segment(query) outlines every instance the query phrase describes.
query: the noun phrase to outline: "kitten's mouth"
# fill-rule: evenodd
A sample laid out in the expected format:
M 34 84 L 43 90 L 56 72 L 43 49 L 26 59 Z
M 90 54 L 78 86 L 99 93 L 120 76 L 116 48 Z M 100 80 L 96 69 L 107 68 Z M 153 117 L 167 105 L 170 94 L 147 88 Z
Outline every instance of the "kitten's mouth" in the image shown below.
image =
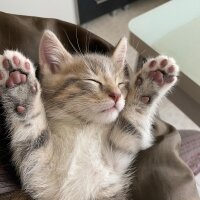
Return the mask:
M 116 105 L 113 105 L 113 106 L 103 110 L 100 112 L 111 112 L 115 110 L 117 110 Z

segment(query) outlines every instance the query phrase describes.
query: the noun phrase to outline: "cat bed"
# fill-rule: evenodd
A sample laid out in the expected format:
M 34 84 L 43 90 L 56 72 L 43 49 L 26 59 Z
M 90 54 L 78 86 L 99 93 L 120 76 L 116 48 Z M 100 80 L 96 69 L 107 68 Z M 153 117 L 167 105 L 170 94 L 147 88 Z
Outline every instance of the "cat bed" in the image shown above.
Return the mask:
M 179 155 L 179 150 L 181 142 L 180 134 L 173 127 L 158 119 L 157 118 L 155 125 L 155 131 L 156 142 L 151 148 L 140 153 L 136 161 L 130 170 L 135 172 L 132 185 L 128 194 L 130 200 L 183 200 L 200 200 L 198 195 L 194 177 L 192 172 Z M 111 54 L 115 50 L 113 46 L 104 40 L 97 36 L 78 26 L 65 22 L 53 19 L 47 19 L 34 17 L 20 16 L 8 14 L 0 12 L 0 54 L 2 54 L 4 49 L 17 49 L 22 52 L 28 57 L 30 57 L 35 64 L 38 65 L 38 51 L 39 41 L 44 30 L 49 29 L 53 31 L 58 37 L 66 48 L 72 53 L 76 53 L 77 50 L 82 53 L 89 52 L 98 52 L 104 54 Z M 20 182 L 10 162 L 9 139 L 2 114 L 1 114 L 0 119 L 1 123 L 0 128 L 0 199 L 4 200 L 14 199 L 31 199 L 23 193 L 20 188 Z M 0 105 L 0 113 L 3 112 Z
M 196 180 L 197 186 L 199 193 L 200 195 L 200 132 L 191 130 L 180 130 L 182 142 L 181 144 L 180 155 L 182 158 L 188 165 L 192 170 Z
M 180 155 L 183 159 L 188 165 L 192 170 L 194 174 L 194 175 L 198 175 L 200 172 L 200 132 L 194 131 L 191 130 L 187 131 L 182 130 L 181 133 L 182 142 L 181 146 Z

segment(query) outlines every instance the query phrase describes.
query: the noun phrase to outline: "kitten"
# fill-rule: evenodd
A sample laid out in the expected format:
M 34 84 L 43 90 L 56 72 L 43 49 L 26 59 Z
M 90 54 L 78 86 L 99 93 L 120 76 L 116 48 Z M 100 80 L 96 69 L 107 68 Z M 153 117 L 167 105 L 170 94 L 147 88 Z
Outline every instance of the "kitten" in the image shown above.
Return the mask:
M 126 67 L 125 59 L 127 48 L 127 42 L 125 38 L 121 39 L 110 57 L 98 54 L 72 55 L 66 51 L 60 42 L 52 32 L 46 30 L 40 42 L 39 54 L 41 67 L 41 83 L 35 78 L 35 68 L 30 60 L 17 51 L 6 50 L 0 58 L 0 92 L 6 115 L 7 124 L 10 130 L 11 142 L 11 148 L 13 152 L 13 161 L 19 173 L 24 188 L 34 199 L 43 200 L 91 200 L 126 199 L 126 190 L 129 186 L 131 174 L 127 171 L 138 151 L 148 148 L 153 144 L 153 139 L 151 128 L 156 107 L 160 100 L 172 87 L 176 82 L 179 69 L 173 59 L 163 56 L 148 60 L 139 72 L 135 74 Z

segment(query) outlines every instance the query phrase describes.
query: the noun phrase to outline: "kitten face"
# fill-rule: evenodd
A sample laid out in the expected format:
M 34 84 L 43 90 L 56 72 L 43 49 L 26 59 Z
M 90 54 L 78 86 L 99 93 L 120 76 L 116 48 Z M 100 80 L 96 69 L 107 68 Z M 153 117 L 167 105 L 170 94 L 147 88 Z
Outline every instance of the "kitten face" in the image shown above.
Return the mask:
M 42 84 L 44 88 L 49 88 L 46 90 L 54 90 L 55 92 L 51 97 L 50 101 L 55 103 L 51 103 L 53 112 L 58 117 L 63 118 L 71 116 L 75 119 L 77 119 L 88 122 L 107 123 L 113 122 L 118 116 L 120 112 L 124 107 L 127 93 L 127 88 L 128 80 L 125 76 L 124 71 L 124 67 L 126 47 L 126 42 L 125 40 L 118 44 L 112 58 L 97 54 L 91 54 L 72 56 L 63 48 L 55 36 L 48 32 L 48 34 L 44 35 L 40 47 L 40 54 L 43 77 Z M 48 43 L 46 42 L 46 38 L 48 39 Z M 57 47 L 57 51 L 51 51 L 56 49 Z

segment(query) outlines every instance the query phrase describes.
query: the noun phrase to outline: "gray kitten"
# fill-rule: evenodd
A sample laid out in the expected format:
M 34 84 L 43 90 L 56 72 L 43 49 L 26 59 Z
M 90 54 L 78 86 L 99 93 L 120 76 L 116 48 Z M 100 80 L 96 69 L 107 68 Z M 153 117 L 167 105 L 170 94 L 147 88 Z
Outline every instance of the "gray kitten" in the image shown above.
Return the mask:
M 126 191 L 130 182 L 130 175 L 127 170 L 138 152 L 147 148 L 153 144 L 153 138 L 151 130 L 154 115 L 161 98 L 176 84 L 179 69 L 174 60 L 165 56 L 149 59 L 138 73 L 128 72 L 125 66 L 125 60 L 127 48 L 127 40 L 123 37 L 116 47 L 113 55 L 109 57 L 97 54 L 71 55 L 62 45 L 53 33 L 46 30 L 41 40 L 39 52 L 41 71 L 41 83 L 35 78 L 35 69 L 31 61 L 18 52 L 6 50 L 0 58 L 0 91 L 3 105 L 6 112 L 6 119 L 10 132 L 13 155 L 13 161 L 19 173 L 25 191 L 35 199 L 42 200 L 91 200 L 126 199 Z

